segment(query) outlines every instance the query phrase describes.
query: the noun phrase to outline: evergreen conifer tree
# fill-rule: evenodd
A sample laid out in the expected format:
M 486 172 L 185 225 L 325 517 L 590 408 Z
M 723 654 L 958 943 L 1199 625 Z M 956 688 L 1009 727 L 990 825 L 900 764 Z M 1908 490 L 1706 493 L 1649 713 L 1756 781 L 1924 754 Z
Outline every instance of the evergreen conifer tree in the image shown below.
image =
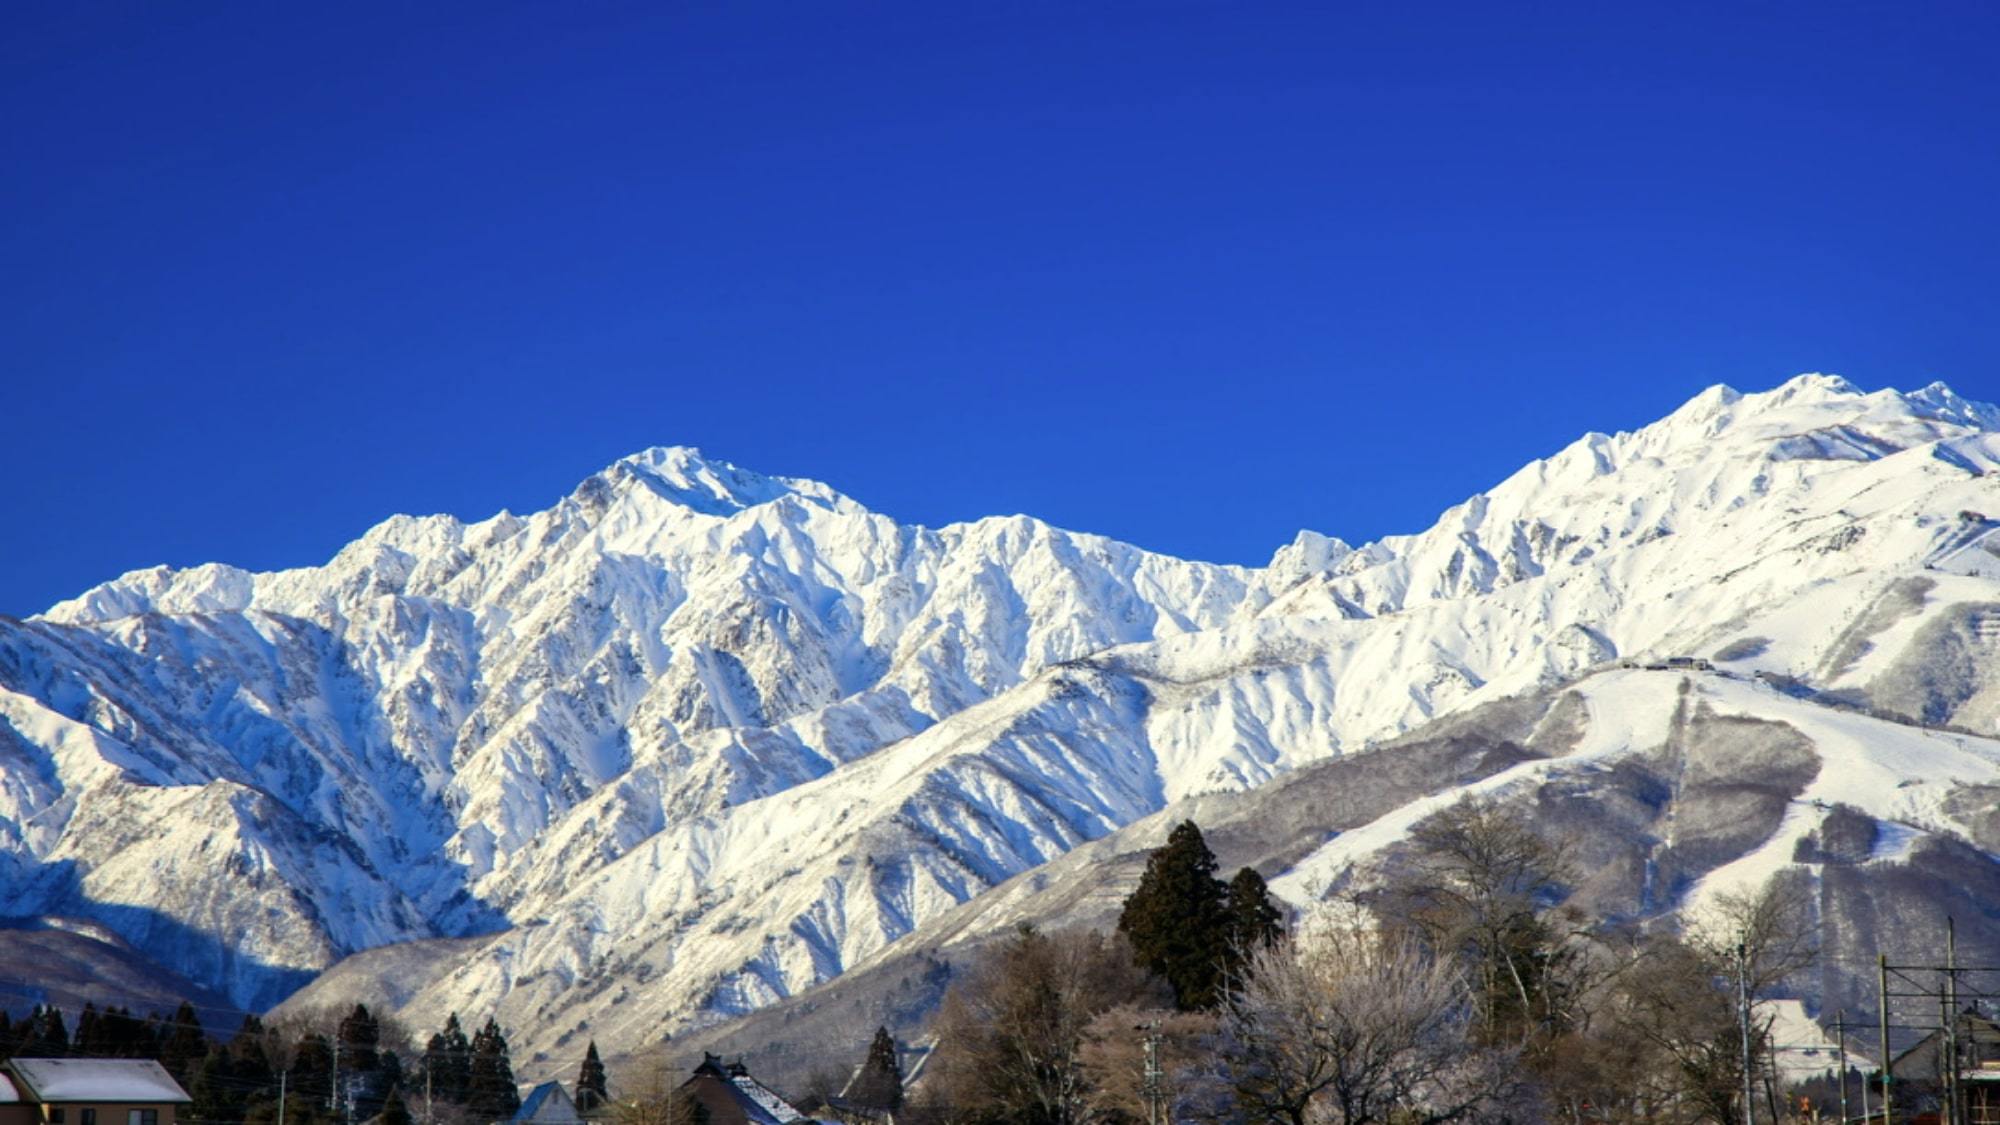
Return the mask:
M 380 1037 L 379 1024 L 364 1005 L 357 1003 L 350 1014 L 341 1021 L 338 1030 L 341 1047 L 343 1069 L 373 1073 L 379 1066 L 378 1050 Z
M 380 1125 L 411 1125 L 412 1117 L 399 1091 L 391 1090 L 383 1106 L 380 1116 Z
M 496 1121 L 509 1119 L 519 1107 L 519 1097 L 510 1063 L 507 1043 L 496 1021 L 490 1016 L 485 1025 L 473 1038 L 472 1044 L 467 1108 L 481 1120 Z
M 87 1001 L 79 1015 L 72 1039 L 72 1053 L 79 1057 L 102 1057 L 98 1023 L 101 1015 L 93 1002 Z
M 184 1085 L 191 1080 L 196 1066 L 208 1054 L 209 1042 L 196 1013 L 190 1003 L 182 1001 L 171 1022 L 164 1027 L 158 1058 L 164 1068 Z
M 275 1073 L 268 1033 L 262 1021 L 254 1014 L 247 1014 L 226 1049 L 233 1061 L 233 1071 L 242 1087 L 253 1092 L 254 1097 L 275 1096 Z
M 288 1085 L 291 1092 L 301 1103 L 317 1112 L 328 1108 L 331 1104 L 334 1059 L 331 1041 L 324 1035 L 314 1032 L 306 1032 L 295 1046 L 289 1071 Z
M 64 1057 L 70 1053 L 70 1041 L 65 1021 L 60 1009 L 52 1005 L 37 1005 L 30 1014 L 28 1031 L 17 1051 L 23 1057 Z
M 1276 940 L 1282 933 L 1283 913 L 1270 898 L 1266 882 L 1254 869 L 1246 867 L 1239 870 L 1228 885 L 1225 906 L 1232 969 L 1243 965 L 1258 950 Z
M 431 1096 L 436 1100 L 458 1105 L 465 1104 L 469 1095 L 471 1068 L 471 1048 L 456 1014 L 452 1012 L 443 1030 L 430 1039 L 423 1059 L 420 1077 L 429 1076 Z
M 233 1072 L 230 1055 L 219 1050 L 207 1053 L 192 1069 L 192 1074 L 186 1088 L 192 1101 L 187 1113 L 195 1120 L 203 1123 L 241 1121 L 245 1099 L 244 1091 Z
M 1172 830 L 1166 843 L 1152 853 L 1138 887 L 1125 903 L 1117 927 L 1131 942 L 1137 962 L 1165 980 L 1174 992 L 1176 1005 L 1183 1010 L 1208 1009 L 1218 1001 L 1230 953 L 1225 912 L 1226 887 L 1214 876 L 1217 864 L 1194 821 L 1186 820 Z
M 380 1111 L 394 1078 L 384 1064 L 395 1057 L 379 1049 L 380 1031 L 378 1022 L 364 1005 L 358 1003 L 339 1025 L 337 1032 L 340 1044 L 343 1098 L 351 1102 L 355 1120 L 366 1120 Z
M 871 1042 L 867 1056 L 851 1090 L 851 1100 L 862 1106 L 893 1112 L 901 1108 L 902 1096 L 902 1078 L 894 1039 L 885 1027 L 878 1027 Z
M 606 1073 L 593 1039 L 589 1043 L 576 1080 L 576 1092 L 575 1103 L 580 1113 L 589 1113 L 609 1103 Z
M 99 1014 L 95 1030 L 95 1037 L 99 1044 L 95 1052 L 102 1057 L 133 1058 L 156 1057 L 157 1041 L 146 1023 L 133 1016 L 127 1007 L 108 1007 Z

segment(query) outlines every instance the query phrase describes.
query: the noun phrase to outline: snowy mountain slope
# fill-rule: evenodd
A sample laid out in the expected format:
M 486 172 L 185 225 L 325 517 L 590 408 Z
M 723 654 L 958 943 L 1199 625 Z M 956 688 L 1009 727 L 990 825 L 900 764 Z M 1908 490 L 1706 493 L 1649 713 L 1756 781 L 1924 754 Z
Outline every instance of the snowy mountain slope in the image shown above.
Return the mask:
M 1603 916 L 1649 924 L 1700 915 L 1717 893 L 1774 876 L 1801 880 L 1813 904 L 1824 957 L 1818 974 L 1793 983 L 1818 1011 L 1867 1011 L 1875 952 L 1914 958 L 1954 913 L 1966 948 L 2000 955 L 2000 930 L 1981 922 L 2000 889 L 2000 835 L 1994 831 L 1992 779 L 2000 772 L 2000 740 L 1915 728 L 1791 697 L 1754 680 L 1721 674 L 1611 669 L 1454 715 L 1371 751 L 1306 766 L 1259 788 L 1190 797 L 1000 885 L 856 964 L 838 981 L 689 1037 L 680 1048 L 749 1053 L 762 1073 L 799 1079 L 850 1054 L 879 1022 L 915 1038 L 956 965 L 1021 922 L 1110 928 L 1143 869 L 1147 854 L 1181 818 L 1196 818 L 1225 869 L 1255 865 L 1300 908 L 1323 896 L 1340 896 L 1394 879 L 1407 830 L 1428 814 L 1472 795 L 1498 801 L 1573 846 L 1586 877 L 1574 901 Z
M 1008 723 L 966 713 L 981 754 L 1002 754 L 1009 725 L 1070 732 L 1097 752 L 1092 793 L 1150 794 L 1154 801 L 1070 823 L 1084 839 L 1194 792 L 1254 786 L 1300 764 L 1374 743 L 1440 714 L 1574 675 L 1621 652 L 1731 651 L 1740 667 L 1814 684 L 1815 668 L 1840 640 L 1773 618 L 1777 608 L 1814 598 L 1813 628 L 1844 621 L 1884 652 L 1898 637 L 1875 637 L 1867 609 L 1884 585 L 1923 573 L 1928 561 L 1962 549 L 1968 524 L 1956 514 L 1991 489 L 1964 466 L 1995 463 L 1979 411 L 1937 409 L 1925 396 L 1862 396 L 1828 380 L 1803 379 L 1767 396 L 1706 395 L 1730 416 L 1690 409 L 1641 434 L 1586 441 L 1596 468 L 1580 477 L 1542 467 L 1519 474 L 1495 495 L 1625 533 L 1673 517 L 1692 530 L 1679 542 L 1664 534 L 1603 535 L 1609 548 L 1550 559 L 1470 593 L 1408 598 L 1415 574 L 1448 575 L 1478 535 L 1428 533 L 1371 566 L 1353 562 L 1378 550 L 1320 552 L 1331 573 L 1293 564 L 1266 572 L 1293 583 L 1268 607 L 1247 606 L 1227 625 L 1103 651 L 1072 665 L 1062 694 L 1022 688 L 990 704 Z M 909 833 L 904 809 L 875 804 L 883 770 L 911 764 L 929 782 L 958 789 L 956 774 L 927 747 L 961 735 L 952 723 L 865 770 L 841 769 L 818 783 L 854 826 L 826 836 L 801 790 L 766 809 L 724 810 L 722 819 L 784 817 L 820 863 L 766 862 L 761 845 L 743 845 L 760 876 L 777 867 L 779 879 L 742 887 L 708 869 L 684 875 L 727 903 L 752 903 L 753 926 L 729 910 L 714 925 L 690 925 L 650 955 L 645 992 L 577 1001 L 552 984 L 521 1019 L 551 1027 L 551 1043 L 582 1028 L 674 1026 L 738 1013 L 831 978 L 950 906 L 1066 847 L 1064 831 L 1026 832 L 1035 848 L 1000 854 L 1000 865 L 961 863 L 952 846 Z M 624 979 L 630 963 L 606 960 L 588 938 L 605 905 L 627 902 L 658 873 L 651 867 L 570 892 L 575 916 L 497 939 L 478 966 L 459 969 L 423 996 L 425 1006 L 519 994 L 495 966 L 526 966 L 536 980 Z M 1870 460 L 1841 460 L 1798 470 L 1799 434 L 1833 428 L 1880 424 Z M 1006 808 L 1028 808 L 1063 779 L 1007 777 Z M 1838 550 L 1824 549 L 1821 511 L 1863 531 Z M 1635 507 L 1624 491 L 1637 488 L 1654 508 L 1640 524 L 1610 519 Z M 1950 617 L 1960 601 L 1920 598 L 1917 618 Z M 1967 578 L 1952 597 L 1985 597 L 1986 579 Z M 841 875 L 842 866 L 892 873 L 878 882 Z M 1491 498 L 1458 509 L 1492 514 L 1502 507 Z M 1846 670 L 1818 686 L 1840 691 L 1852 676 Z M 1380 592 L 1397 591 L 1410 605 L 1396 610 Z M 1614 453 L 1638 467 L 1601 469 Z M 1077 707 L 1073 692 L 1094 696 L 1094 706 Z M 1533 540 L 1514 520 L 1509 539 Z M 1291 555 L 1311 555 L 1309 536 Z
M 220 566 L 130 574 L 26 622 L 0 621 L 0 683 L 7 691 L 5 816 L 10 914 L 65 912 L 101 918 L 136 941 L 168 922 L 201 934 L 236 934 L 199 887 L 112 878 L 113 854 L 144 834 L 238 841 L 220 860 L 251 870 L 279 868 L 302 902 L 277 907 L 268 927 L 252 927 L 226 980 L 175 953 L 174 967 L 219 984 L 244 1003 L 267 1002 L 337 956 L 384 942 L 491 929 L 508 913 L 532 918 L 558 890 L 673 823 L 785 789 L 929 726 L 1050 664 L 1114 643 L 1215 624 L 1257 595 L 1247 572 L 1164 558 L 1016 517 L 932 531 L 900 527 L 817 484 L 768 479 L 672 449 L 622 460 L 547 512 L 468 525 L 443 517 L 388 520 L 323 567 L 258 576 Z M 242 788 L 241 800 L 185 801 L 114 836 L 65 832 L 72 807 L 108 784 L 125 800 L 222 783 Z M 273 858 L 307 831 L 326 834 L 309 869 Z M 268 805 L 250 825 L 237 823 L 244 800 Z
M 677 449 L 622 460 L 544 513 L 466 524 L 443 517 L 388 520 L 323 567 L 258 576 L 220 566 L 129 575 L 26 622 L 0 622 L 0 676 L 22 769 L 6 771 L 2 862 L 24 877 L 0 911 L 77 913 L 131 928 L 159 918 L 193 933 L 234 933 L 199 883 L 86 882 L 184 836 L 213 836 L 219 861 L 282 873 L 299 895 L 218 979 L 240 997 L 267 996 L 335 956 L 398 941 L 463 936 L 400 988 L 412 1012 L 497 1010 L 527 1056 L 587 1029 L 600 1040 L 703 1024 L 796 994 L 873 957 L 999 883 L 1195 794 L 1257 787 L 1305 764 L 1378 745 L 1429 720 L 1568 680 L 1612 659 L 1699 653 L 1828 702 L 1941 721 L 1991 723 L 1995 673 L 1986 605 L 2000 603 L 1989 539 L 2000 416 L 1940 388 L 1864 395 L 1838 380 L 1807 375 L 1761 396 L 1714 389 L 1637 434 L 1589 437 L 1447 513 L 1431 530 L 1358 548 L 1306 532 L 1261 571 L 1186 563 L 1014 517 L 932 530 L 900 526 L 821 485 L 759 476 Z M 237 785 L 274 806 L 239 822 L 240 801 L 191 802 L 188 826 L 69 841 L 64 811 L 96 788 L 195 789 Z M 295 854 L 293 825 L 325 834 L 310 870 Z M 329 1000 L 338 973 L 298 1002 Z

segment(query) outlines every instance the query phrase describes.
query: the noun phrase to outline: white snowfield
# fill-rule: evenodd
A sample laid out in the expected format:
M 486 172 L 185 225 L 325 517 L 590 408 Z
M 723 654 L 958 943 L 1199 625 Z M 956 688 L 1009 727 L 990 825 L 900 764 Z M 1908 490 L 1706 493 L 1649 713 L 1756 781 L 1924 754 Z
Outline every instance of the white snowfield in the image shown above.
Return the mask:
M 92 917 L 177 970 L 264 1005 L 345 955 L 411 939 L 487 934 L 428 960 L 397 1005 L 420 1025 L 447 1011 L 496 1013 L 524 1059 L 582 1041 L 637 1044 L 764 1005 L 833 978 L 986 889 L 1192 794 L 1253 787 L 1299 765 L 1369 747 L 1473 705 L 1575 678 L 1594 711 L 1588 743 L 1552 770 L 1658 743 L 1658 692 L 1622 702 L 1618 661 L 1713 660 L 1697 690 L 1717 712 L 1785 716 L 1827 759 L 1787 838 L 1809 830 L 1816 800 L 1849 803 L 1920 832 L 1952 828 L 1940 787 L 1994 782 L 1992 743 L 1909 723 L 1993 732 L 2000 721 L 2000 522 L 2000 412 L 1932 387 L 1869 393 L 1815 374 L 1753 396 L 1715 387 L 1638 433 L 1588 436 L 1447 512 L 1428 531 L 1356 547 L 1307 531 L 1259 570 L 1183 561 L 1015 516 L 928 530 L 899 524 L 820 484 L 760 476 L 676 447 L 620 460 L 546 511 L 467 524 L 445 516 L 389 519 L 320 567 L 258 575 L 219 565 L 130 573 L 24 622 L 0 621 L 0 913 Z M 1337 839 L 1279 882 L 1292 895 L 1408 829 L 1418 807 Z M 1791 860 L 1791 844 L 1778 839 L 1705 877 L 1685 906 Z M 1823 706 L 1826 693 L 1910 722 L 1885 723 Z M 1901 732 L 1891 740 L 1855 736 L 1852 722 Z
M 1711 672 L 1685 678 L 1686 693 L 1663 691 L 1657 671 L 1611 670 L 1581 679 L 1568 694 L 1583 704 L 1583 716 L 1565 715 L 1585 733 L 1565 755 L 1521 763 L 1474 784 L 1455 788 L 1404 806 L 1362 828 L 1340 834 L 1272 882 L 1272 891 L 1300 908 L 1310 904 L 1345 871 L 1359 866 L 1402 838 L 1425 817 L 1468 797 L 1500 797 L 1546 784 L 1552 777 L 1595 774 L 1622 759 L 1648 756 L 1673 741 L 1676 721 L 1689 710 L 1705 707 L 1712 715 L 1781 724 L 1805 738 L 1817 759 L 1816 774 L 1790 803 L 1777 829 L 1746 854 L 1712 870 L 1683 896 L 1680 907 L 1697 915 L 1714 906 L 1717 895 L 1754 893 L 1775 873 L 1793 864 L 1801 841 L 1815 833 L 1839 805 L 1868 814 L 1886 828 L 1870 862 L 1895 861 L 1925 834 L 1974 835 L 1948 799 L 1962 787 L 2000 783 L 2000 741 L 1908 726 L 1799 701 L 1761 683 Z

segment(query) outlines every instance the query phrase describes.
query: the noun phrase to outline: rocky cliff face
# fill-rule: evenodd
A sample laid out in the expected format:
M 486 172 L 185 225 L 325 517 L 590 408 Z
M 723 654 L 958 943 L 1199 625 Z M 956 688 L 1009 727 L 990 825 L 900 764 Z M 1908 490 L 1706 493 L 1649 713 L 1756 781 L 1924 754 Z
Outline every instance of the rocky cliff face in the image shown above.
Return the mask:
M 349 953 L 435 938 L 400 957 L 395 994 L 418 1011 L 497 1011 L 529 1057 L 585 1030 L 604 1042 L 716 1021 L 783 999 L 893 950 L 991 888 L 1199 794 L 1254 790 L 1305 765 L 1376 748 L 1426 723 L 1567 683 L 1610 664 L 1699 656 L 1748 692 L 1732 715 L 1795 705 L 1994 733 L 2000 579 L 1986 512 L 2000 513 L 2000 413 L 1933 387 L 1867 395 L 1836 379 L 1806 375 L 1762 395 L 1715 388 L 1638 433 L 1589 436 L 1445 513 L 1429 531 L 1357 547 L 1307 532 L 1260 570 L 1185 562 L 1015 517 L 929 530 L 899 525 L 820 484 L 762 477 L 679 449 L 652 450 L 612 465 L 545 512 L 468 524 L 444 517 L 390 519 L 321 567 L 261 575 L 218 566 L 133 573 L 0 632 L 0 913 L 90 917 L 179 971 L 261 1006 Z M 1679 851 L 1640 907 L 1679 910 L 1722 864 L 1728 847 Z M 1927 832 L 1972 833 L 1978 802 L 1936 796 L 1871 814 Z M 1592 732 L 1634 753 L 1652 743 L 1609 710 Z M 1950 770 L 1991 770 L 1989 743 L 1971 735 Z M 1322 881 L 1351 858 L 1293 857 Z M 1736 807 L 1720 781 L 1696 818 Z

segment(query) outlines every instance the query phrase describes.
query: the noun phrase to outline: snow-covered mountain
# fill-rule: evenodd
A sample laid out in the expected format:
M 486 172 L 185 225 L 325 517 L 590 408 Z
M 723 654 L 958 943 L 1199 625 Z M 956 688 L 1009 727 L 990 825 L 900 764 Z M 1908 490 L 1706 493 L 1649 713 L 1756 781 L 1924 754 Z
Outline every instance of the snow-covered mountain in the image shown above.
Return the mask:
M 576 1034 L 630 1044 L 777 1002 L 897 949 L 987 890 L 1197 794 L 1251 790 L 1302 766 L 1383 745 L 1433 720 L 1569 682 L 1608 663 L 1701 655 L 1784 706 L 1840 706 L 1991 735 L 2000 723 L 2000 523 L 2000 413 L 1942 387 L 1866 394 L 1831 376 L 1802 376 L 1762 395 L 1713 388 L 1637 433 L 1589 436 L 1447 512 L 1425 533 L 1353 547 L 1308 531 L 1258 570 L 1184 562 L 1016 516 L 930 530 L 901 525 L 818 483 L 764 477 L 679 449 L 651 450 L 610 466 L 546 512 L 467 524 L 445 517 L 390 519 L 321 567 L 258 575 L 222 566 L 131 573 L 27 621 L 0 622 L 0 914 L 87 917 L 247 1005 L 273 1001 L 343 956 L 384 946 L 400 967 L 380 1000 L 414 1012 L 496 1010 L 526 1055 L 563 1049 Z M 1979 812 L 1962 796 L 2000 756 L 1971 737 L 1932 799 L 1903 811 L 1923 832 L 1974 833 Z M 1706 868 L 1654 905 L 1672 910 Z M 1652 734 L 1624 726 L 1627 750 Z

